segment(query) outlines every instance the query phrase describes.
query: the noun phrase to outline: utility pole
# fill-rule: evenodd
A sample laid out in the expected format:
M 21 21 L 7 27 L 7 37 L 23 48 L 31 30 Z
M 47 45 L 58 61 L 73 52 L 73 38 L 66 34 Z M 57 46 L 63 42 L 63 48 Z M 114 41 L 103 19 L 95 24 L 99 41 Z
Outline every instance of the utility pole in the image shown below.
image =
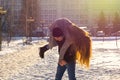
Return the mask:
M 0 51 L 1 51 L 2 39 L 2 15 L 6 14 L 7 11 L 5 9 L 4 11 L 2 7 L 0 7 Z
M 26 7 L 26 16 L 25 14 L 26 21 L 26 25 L 25 30 L 26 40 L 28 37 L 28 33 L 27 26 L 28 28 L 27 23 L 28 10 L 28 4 L 27 0 L 26 1 L 26 5 L 25 3 Z

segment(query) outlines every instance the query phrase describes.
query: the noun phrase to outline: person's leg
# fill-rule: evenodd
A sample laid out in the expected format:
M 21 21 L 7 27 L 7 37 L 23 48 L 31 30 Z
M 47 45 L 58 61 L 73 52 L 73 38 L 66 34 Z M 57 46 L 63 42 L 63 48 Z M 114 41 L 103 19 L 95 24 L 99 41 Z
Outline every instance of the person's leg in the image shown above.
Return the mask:
M 75 75 L 75 62 L 73 62 L 71 63 L 66 65 L 68 73 L 69 80 L 76 80 Z
M 57 67 L 57 71 L 56 75 L 55 80 L 61 80 L 64 73 L 66 69 L 66 66 L 60 66 L 59 63 Z

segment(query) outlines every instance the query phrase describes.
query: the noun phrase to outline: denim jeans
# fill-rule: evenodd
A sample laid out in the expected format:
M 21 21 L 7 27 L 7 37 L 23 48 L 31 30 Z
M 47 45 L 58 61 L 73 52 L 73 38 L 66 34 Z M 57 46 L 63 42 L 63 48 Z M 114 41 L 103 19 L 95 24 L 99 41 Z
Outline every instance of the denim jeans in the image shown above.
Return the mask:
M 56 75 L 55 80 L 61 80 L 64 73 L 66 69 L 67 69 L 69 80 L 76 80 L 75 75 L 75 62 L 73 62 L 68 64 L 67 64 L 63 66 L 60 66 L 59 63 L 57 67 L 57 71 Z

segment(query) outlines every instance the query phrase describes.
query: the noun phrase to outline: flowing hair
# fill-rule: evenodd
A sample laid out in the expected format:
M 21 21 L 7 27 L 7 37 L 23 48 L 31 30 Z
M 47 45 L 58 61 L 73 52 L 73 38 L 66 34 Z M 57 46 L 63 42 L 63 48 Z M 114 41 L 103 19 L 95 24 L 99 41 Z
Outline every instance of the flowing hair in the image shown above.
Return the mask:
M 81 29 L 77 26 L 73 24 L 72 26 L 71 24 L 72 28 L 73 29 L 68 30 L 70 34 L 73 41 L 74 46 L 76 51 L 76 58 L 77 62 L 81 64 L 81 65 L 87 67 L 85 68 L 89 68 L 90 60 L 92 52 L 91 37 L 90 39 L 89 33 Z
M 81 65 L 87 67 L 85 68 L 89 68 L 90 58 L 91 58 L 92 50 L 91 40 L 89 36 L 89 33 L 81 29 L 76 25 L 69 20 L 70 19 L 62 18 L 63 19 L 59 19 L 54 22 L 51 26 L 50 28 L 51 30 L 56 27 L 62 28 L 61 29 L 63 32 L 65 36 L 68 41 L 72 42 L 72 43 L 74 46 L 75 52 L 76 50 L 76 58 L 77 62 L 81 64 Z

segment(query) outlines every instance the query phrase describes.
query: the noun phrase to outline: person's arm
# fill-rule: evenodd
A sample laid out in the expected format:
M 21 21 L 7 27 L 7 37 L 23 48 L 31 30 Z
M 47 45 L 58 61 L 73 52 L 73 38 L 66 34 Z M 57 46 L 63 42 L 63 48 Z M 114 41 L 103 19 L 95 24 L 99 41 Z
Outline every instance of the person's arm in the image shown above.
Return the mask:
M 64 55 L 64 59 L 59 59 L 59 63 L 58 61 L 59 65 L 63 66 L 67 64 L 68 62 L 67 61 L 69 60 L 66 61 L 65 57 L 70 58 L 66 56 L 68 55 L 65 55 L 70 53 L 68 52 L 72 50 L 70 50 L 71 46 L 69 46 L 66 51 Z
M 71 42 L 66 40 L 62 46 L 60 50 L 60 53 L 59 60 L 63 60 L 64 58 L 65 53 L 70 45 L 73 43 Z
M 55 40 L 52 38 L 54 37 L 50 35 L 50 37 L 48 41 L 49 43 L 49 49 L 51 49 L 56 46 L 57 46 L 57 44 Z

